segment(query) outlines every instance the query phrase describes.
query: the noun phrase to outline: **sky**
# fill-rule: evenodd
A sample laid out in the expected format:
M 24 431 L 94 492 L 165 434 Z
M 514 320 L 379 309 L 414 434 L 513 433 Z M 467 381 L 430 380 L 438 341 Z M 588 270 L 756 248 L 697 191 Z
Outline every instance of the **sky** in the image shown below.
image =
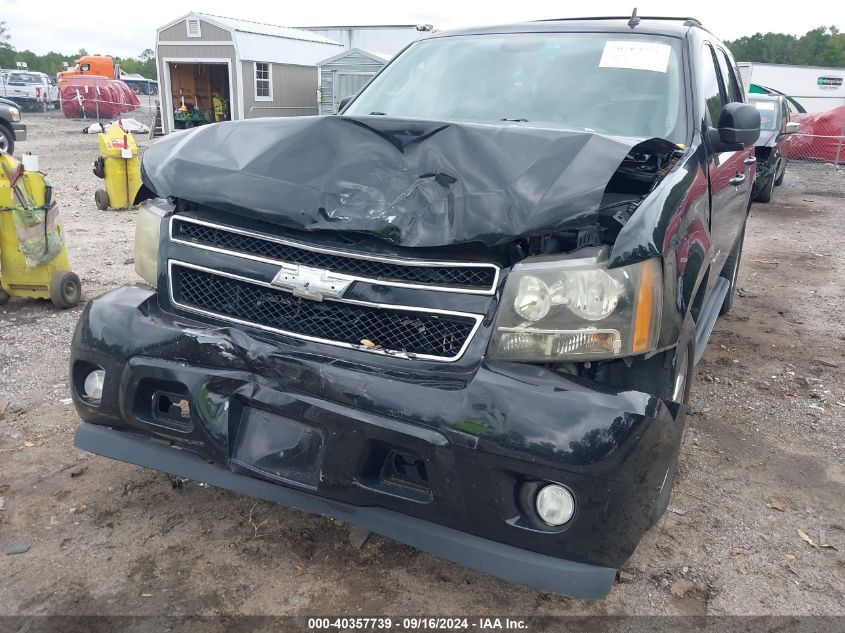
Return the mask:
M 269 0 L 203 0 L 195 5 L 164 0 L 146 0 L 123 12 L 117 3 L 112 6 L 53 0 L 0 0 L 0 21 L 5 21 L 12 37 L 11 42 L 17 49 L 29 49 L 39 54 L 53 50 L 71 55 L 83 47 L 91 53 L 110 54 L 125 57 L 137 56 L 144 49 L 154 47 L 157 28 L 193 10 L 214 14 L 287 26 L 385 24 L 432 24 L 438 30 L 557 17 L 582 17 L 586 15 L 629 15 L 636 1 L 594 0 L 590 3 L 567 3 L 551 0 L 523 0 L 519 2 L 461 2 L 457 0 L 421 0 L 415 3 L 379 0 L 323 0 L 316 2 L 273 2 Z M 693 3 L 655 0 L 637 3 L 640 15 L 693 15 L 719 38 L 727 40 L 759 32 L 779 32 L 800 35 L 813 28 L 834 25 L 845 29 L 845 3 L 841 0 L 804 0 L 801 5 L 717 0 Z

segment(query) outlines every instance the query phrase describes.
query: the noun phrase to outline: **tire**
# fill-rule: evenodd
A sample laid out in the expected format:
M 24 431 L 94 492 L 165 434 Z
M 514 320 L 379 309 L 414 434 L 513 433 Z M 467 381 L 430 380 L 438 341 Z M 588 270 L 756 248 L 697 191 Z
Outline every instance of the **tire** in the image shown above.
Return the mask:
M 759 202 L 766 203 L 770 202 L 772 198 L 774 190 L 775 184 L 775 175 L 773 174 L 768 180 L 765 185 L 763 189 L 757 195 L 755 200 Z
M 81 299 L 81 283 L 79 278 L 74 272 L 65 272 L 54 275 L 51 279 L 50 284 L 50 298 L 53 304 L 58 308 L 65 309 L 73 307 L 77 305 Z
M 677 358 L 674 369 L 675 373 L 674 386 L 672 400 L 684 405 L 679 411 L 678 417 L 683 416 L 680 420 L 676 420 L 683 427 L 685 421 L 687 406 L 689 402 L 694 365 L 695 351 L 695 340 L 692 336 L 684 347 L 683 354 Z M 671 498 L 672 487 L 677 468 L 680 451 L 680 442 L 670 462 L 664 477 L 653 513 L 650 520 L 650 525 L 654 525 L 663 515 L 669 505 Z M 683 379 L 683 384 L 679 386 L 679 379 Z
M 0 290 L 0 306 L 5 305 L 10 299 L 11 298 L 9 294 L 5 291 L 1 289 Z
M 41 113 L 46 113 L 48 110 L 48 105 L 46 101 L 41 101 L 37 106 L 36 110 Z
M 783 183 L 785 176 L 786 166 L 786 162 L 784 159 L 781 164 L 781 169 L 780 173 L 774 181 L 774 186 L 779 186 Z
M 95 191 L 95 202 L 96 206 L 99 210 L 104 211 L 108 210 L 109 206 L 109 200 L 107 192 L 103 189 L 99 189 Z
M 729 280 L 730 285 L 722 306 L 720 309 L 720 315 L 724 315 L 728 313 L 732 307 L 737 284 L 739 268 L 744 241 L 745 229 L 744 225 L 742 230 L 733 249 L 728 257 L 720 274 L 721 277 Z
M 12 155 L 14 151 L 14 145 L 15 141 L 13 133 L 8 129 L 4 125 L 0 124 L 0 150 L 4 151 L 10 155 Z

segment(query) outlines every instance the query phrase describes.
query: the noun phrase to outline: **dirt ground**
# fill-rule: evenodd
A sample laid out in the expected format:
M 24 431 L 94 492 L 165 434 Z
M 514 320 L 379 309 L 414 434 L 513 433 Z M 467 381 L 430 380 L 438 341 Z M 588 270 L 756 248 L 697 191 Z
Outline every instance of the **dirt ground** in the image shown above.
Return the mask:
M 731 315 L 719 321 L 693 384 L 692 405 L 670 511 L 644 538 L 611 594 L 603 601 L 588 603 L 511 585 L 374 535 L 357 548 L 348 525 L 190 482 L 174 490 L 165 475 L 83 453 L 73 447 L 73 432 L 78 420 L 71 405 L 67 377 L 68 346 L 81 308 L 58 312 L 47 302 L 14 299 L 0 310 L 0 491 L 6 502 L 0 518 L 0 614 L 334 614 L 357 615 L 388 614 L 812 614 L 845 615 L 845 273 L 845 168 L 792 163 L 771 204 L 753 206 L 740 275 L 742 290 Z M 16 153 L 36 152 L 56 191 L 74 267 L 83 281 L 86 300 L 136 279 L 132 264 L 133 212 L 97 211 L 92 197 L 100 182 L 91 172 L 97 137 L 80 134 L 83 125 L 54 114 L 26 116 L 31 140 L 20 143 Z M 833 547 L 817 548 L 801 539 L 798 531 Z M 24 554 L 4 555 L 14 546 L 30 546 Z

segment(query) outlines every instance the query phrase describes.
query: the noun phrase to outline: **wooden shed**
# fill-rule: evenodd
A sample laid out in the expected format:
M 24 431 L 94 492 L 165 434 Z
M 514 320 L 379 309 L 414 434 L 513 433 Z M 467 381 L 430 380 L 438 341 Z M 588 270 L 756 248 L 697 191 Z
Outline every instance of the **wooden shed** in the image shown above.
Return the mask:
M 157 29 L 156 51 L 164 132 L 222 120 L 235 120 L 267 116 L 291 116 L 314 115 L 318 113 L 317 92 L 319 81 L 318 62 L 343 51 L 343 45 L 319 34 L 308 31 L 200 13 L 192 12 Z

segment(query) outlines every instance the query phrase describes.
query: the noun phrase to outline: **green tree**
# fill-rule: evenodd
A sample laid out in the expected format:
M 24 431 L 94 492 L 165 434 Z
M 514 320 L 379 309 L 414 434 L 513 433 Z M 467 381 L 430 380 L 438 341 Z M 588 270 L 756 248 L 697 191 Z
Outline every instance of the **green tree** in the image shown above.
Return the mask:
M 833 67 L 845 67 L 845 37 L 836 26 L 816 28 L 799 37 L 787 34 L 775 33 L 757 34 L 742 37 L 726 43 L 738 61 Z
M 5 21 L 0 21 L 0 68 L 8 68 L 14 66 L 14 51 L 9 42 L 10 36 L 8 28 Z

